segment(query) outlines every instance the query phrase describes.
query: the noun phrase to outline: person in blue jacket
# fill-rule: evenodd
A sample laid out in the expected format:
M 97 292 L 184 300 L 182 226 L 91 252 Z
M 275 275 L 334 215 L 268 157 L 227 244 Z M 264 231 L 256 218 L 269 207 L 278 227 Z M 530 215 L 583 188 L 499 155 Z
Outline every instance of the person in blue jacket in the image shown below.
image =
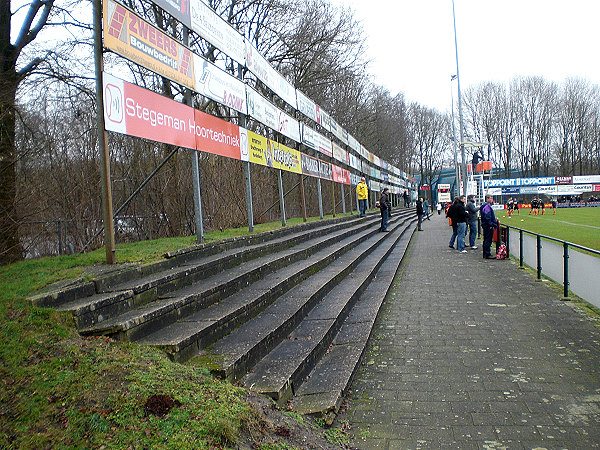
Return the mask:
M 498 221 L 492 207 L 493 203 L 493 196 L 489 195 L 485 195 L 485 201 L 480 208 L 481 224 L 483 232 L 483 259 L 495 259 L 495 257 L 491 255 L 491 247 L 494 229 L 498 228 Z

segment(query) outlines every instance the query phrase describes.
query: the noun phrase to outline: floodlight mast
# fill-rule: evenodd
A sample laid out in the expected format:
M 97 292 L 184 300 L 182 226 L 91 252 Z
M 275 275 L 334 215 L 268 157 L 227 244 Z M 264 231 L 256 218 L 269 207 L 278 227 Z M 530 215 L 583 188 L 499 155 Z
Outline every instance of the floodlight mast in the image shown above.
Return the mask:
M 456 58 L 456 68 L 457 90 L 458 97 L 459 119 L 459 131 L 461 154 L 461 167 L 462 185 L 463 189 L 461 190 L 459 185 L 459 193 L 464 194 L 466 187 L 467 181 L 466 166 L 464 146 L 462 144 L 464 140 L 463 115 L 462 110 L 462 102 L 460 84 L 459 66 L 457 40 L 454 0 L 452 0 L 453 21 L 454 29 L 455 52 Z

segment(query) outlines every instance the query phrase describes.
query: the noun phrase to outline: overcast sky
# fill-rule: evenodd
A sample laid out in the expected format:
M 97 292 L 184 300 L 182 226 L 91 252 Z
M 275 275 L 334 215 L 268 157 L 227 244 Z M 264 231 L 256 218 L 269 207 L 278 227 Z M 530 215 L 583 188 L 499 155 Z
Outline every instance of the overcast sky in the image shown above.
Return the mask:
M 541 75 L 548 80 L 561 82 L 570 77 L 583 78 L 600 85 L 600 38 L 598 33 L 600 17 L 600 0 L 495 0 L 455 0 L 455 6 L 461 91 L 486 81 L 507 82 L 517 76 Z M 444 111 L 450 111 L 452 85 L 456 103 L 456 81 L 451 84 L 450 79 L 456 71 L 452 7 L 452 0 L 330 0 L 335 5 L 350 6 L 355 12 L 355 17 L 362 22 L 367 37 L 369 66 L 376 83 L 385 87 L 394 95 L 402 91 L 408 100 Z

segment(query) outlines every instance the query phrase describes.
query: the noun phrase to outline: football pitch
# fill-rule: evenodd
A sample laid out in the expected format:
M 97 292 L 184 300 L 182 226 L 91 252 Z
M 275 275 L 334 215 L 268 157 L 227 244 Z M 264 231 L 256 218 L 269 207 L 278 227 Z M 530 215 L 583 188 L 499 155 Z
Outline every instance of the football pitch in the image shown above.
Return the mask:
M 520 209 L 520 215 L 514 215 L 509 218 L 505 210 L 494 211 L 500 223 L 530 231 L 539 234 L 570 242 L 600 251 L 600 207 L 588 207 L 584 208 L 557 208 L 555 216 L 551 207 L 546 209 L 545 215 L 529 215 L 530 209 Z

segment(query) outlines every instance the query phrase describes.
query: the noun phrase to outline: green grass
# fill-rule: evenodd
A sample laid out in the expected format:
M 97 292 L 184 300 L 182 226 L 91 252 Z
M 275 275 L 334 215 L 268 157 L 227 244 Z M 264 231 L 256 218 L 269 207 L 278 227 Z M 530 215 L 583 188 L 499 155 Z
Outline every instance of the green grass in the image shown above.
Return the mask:
M 552 215 L 552 209 L 546 209 L 546 214 L 537 216 L 529 215 L 529 209 L 520 210 L 520 215 L 515 215 L 508 217 L 505 211 L 496 211 L 496 215 L 501 223 L 533 232 L 539 234 L 570 242 L 586 247 L 600 251 L 600 208 L 594 207 L 588 208 L 571 208 L 557 209 L 556 215 Z
M 101 249 L 91 253 L 24 261 L 0 267 L 0 405 L 0 448 L 171 448 L 232 448 L 241 435 L 255 436 L 264 426 L 246 399 L 246 391 L 227 382 L 214 379 L 206 367 L 172 363 L 161 351 L 132 344 L 122 344 L 103 337 L 82 337 L 76 332 L 71 315 L 50 309 L 33 307 L 27 298 L 51 283 L 76 277 L 86 277 L 86 267 L 104 263 L 105 251 Z M 117 246 L 118 263 L 157 260 L 167 251 L 187 247 L 194 243 L 194 236 L 126 244 Z M 166 416 L 160 417 L 146 413 L 144 404 L 154 394 L 169 395 L 177 404 Z M 206 233 L 209 240 L 249 234 L 247 228 Z M 256 233 L 279 228 L 281 223 L 256 225 Z M 292 225 L 302 221 L 297 219 L 288 221 Z M 268 448 L 287 448 L 273 444 Z

